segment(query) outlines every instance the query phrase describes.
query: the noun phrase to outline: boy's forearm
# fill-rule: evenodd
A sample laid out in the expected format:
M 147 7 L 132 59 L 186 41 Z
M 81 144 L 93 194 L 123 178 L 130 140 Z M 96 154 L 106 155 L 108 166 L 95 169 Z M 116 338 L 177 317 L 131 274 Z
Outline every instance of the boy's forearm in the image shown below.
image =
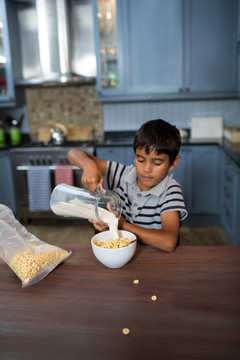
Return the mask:
M 120 220 L 119 225 L 119 229 L 122 230 L 129 231 L 135 234 L 137 238 L 141 243 L 155 247 L 167 252 L 173 252 L 176 247 L 178 239 L 177 232 L 175 232 L 175 234 L 166 231 L 162 229 L 157 230 L 151 229 L 142 228 L 142 227 L 132 224 L 126 222 L 122 220 Z
M 95 191 L 99 185 L 103 186 L 104 181 L 103 176 L 106 172 L 107 162 L 99 159 L 79 149 L 73 149 L 68 152 L 68 156 L 69 162 L 73 165 L 77 166 L 83 170 L 81 181 L 85 187 L 86 187 L 91 191 Z
M 77 166 L 83 170 L 87 167 L 93 165 L 95 165 L 93 158 L 88 154 L 81 150 L 77 149 L 71 149 L 68 153 L 68 159 L 71 164 L 75 166 Z

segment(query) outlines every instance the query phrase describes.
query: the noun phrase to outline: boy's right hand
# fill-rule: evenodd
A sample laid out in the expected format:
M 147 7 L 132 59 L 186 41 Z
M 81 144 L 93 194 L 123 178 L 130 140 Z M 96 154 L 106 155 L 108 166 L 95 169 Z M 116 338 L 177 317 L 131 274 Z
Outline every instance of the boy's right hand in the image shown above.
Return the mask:
M 99 187 L 99 183 L 103 189 L 103 186 L 104 180 L 102 174 L 99 170 L 98 168 L 90 167 L 86 169 L 84 169 L 82 176 L 81 181 L 85 187 L 89 189 L 90 191 L 94 191 Z

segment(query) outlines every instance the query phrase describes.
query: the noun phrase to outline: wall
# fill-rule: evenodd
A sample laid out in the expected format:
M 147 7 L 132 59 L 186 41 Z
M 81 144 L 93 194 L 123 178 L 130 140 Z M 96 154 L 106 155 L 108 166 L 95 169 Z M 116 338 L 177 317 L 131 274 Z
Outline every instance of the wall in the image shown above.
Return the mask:
M 237 100 L 200 100 L 178 101 L 146 102 L 124 103 L 111 103 L 103 105 L 104 129 L 106 131 L 136 130 L 145 122 L 148 120 L 161 118 L 175 125 L 180 128 L 189 128 L 190 126 L 191 117 L 196 116 L 222 116 L 224 120 L 224 126 L 240 126 L 240 101 L 236 99 Z
M 93 125 L 95 136 L 101 136 L 103 132 L 103 127 L 102 104 L 96 99 L 96 90 L 95 85 L 82 85 L 76 86 L 64 85 L 66 86 L 48 87 L 27 87 L 25 88 L 29 125 L 29 132 L 32 137 L 36 137 L 38 127 L 53 126 L 55 122 L 60 122 L 66 126 L 73 125 Z
M 174 124 L 180 128 L 189 128 L 190 121 L 192 116 L 223 116 L 225 126 L 240 126 L 240 103 L 239 99 L 211 100 L 166 101 L 157 102 L 113 103 L 102 104 L 97 99 L 95 85 L 84 85 L 76 86 L 47 87 L 29 87 L 25 89 L 26 95 L 26 108 L 8 110 L 8 113 L 13 113 L 18 118 L 26 110 L 26 117 L 22 129 L 24 134 L 29 132 L 32 137 L 36 137 L 37 128 L 41 126 L 50 126 L 59 121 L 68 126 L 69 124 L 78 125 L 93 125 L 95 130 L 95 136 L 100 138 L 104 131 L 129 131 L 138 129 L 141 124 L 150 119 L 161 118 Z

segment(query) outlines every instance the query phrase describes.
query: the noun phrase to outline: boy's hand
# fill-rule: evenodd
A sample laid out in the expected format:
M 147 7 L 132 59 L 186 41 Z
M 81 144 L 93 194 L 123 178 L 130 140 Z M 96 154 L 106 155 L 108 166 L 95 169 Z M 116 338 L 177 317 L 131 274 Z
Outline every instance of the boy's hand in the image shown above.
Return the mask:
M 108 228 L 108 227 L 109 226 L 104 223 L 93 220 L 91 220 L 89 219 L 88 221 L 93 224 L 94 228 L 99 231 L 102 231 Z
M 86 169 L 83 172 L 82 176 L 81 181 L 85 187 L 89 189 L 90 191 L 94 191 L 98 188 L 99 184 L 103 187 L 103 184 L 104 180 L 102 174 L 97 167 L 90 167 Z

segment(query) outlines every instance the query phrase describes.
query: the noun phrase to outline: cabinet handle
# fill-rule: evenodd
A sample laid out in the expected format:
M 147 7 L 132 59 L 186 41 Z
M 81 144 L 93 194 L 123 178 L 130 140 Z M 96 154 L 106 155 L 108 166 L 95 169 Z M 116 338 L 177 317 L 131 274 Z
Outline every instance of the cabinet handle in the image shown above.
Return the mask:
M 224 193 L 225 197 L 230 198 L 230 193 L 229 193 L 227 188 L 225 185 L 224 189 Z

